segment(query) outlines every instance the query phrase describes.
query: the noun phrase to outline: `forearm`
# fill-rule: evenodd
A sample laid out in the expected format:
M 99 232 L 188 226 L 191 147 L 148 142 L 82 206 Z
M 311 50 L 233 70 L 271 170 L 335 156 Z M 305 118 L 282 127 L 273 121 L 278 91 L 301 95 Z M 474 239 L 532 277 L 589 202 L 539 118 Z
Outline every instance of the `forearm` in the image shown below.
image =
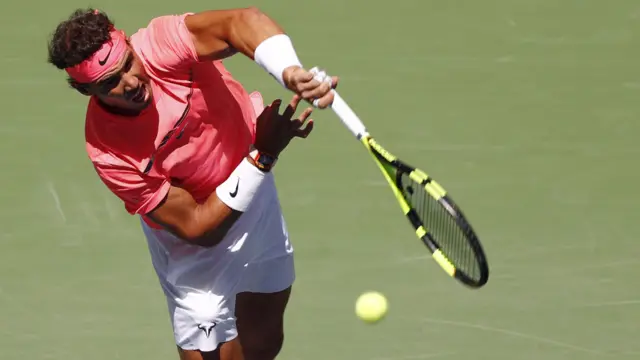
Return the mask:
M 256 167 L 253 161 L 248 155 L 236 168 L 226 181 L 219 185 L 214 193 L 210 195 L 204 204 L 198 206 L 194 211 L 193 217 L 198 235 L 195 239 L 195 244 L 203 246 L 213 246 L 219 243 L 242 214 L 248 209 L 254 198 L 260 190 L 267 174 Z
M 148 216 L 178 237 L 192 244 L 208 247 L 217 245 L 222 240 L 241 214 L 246 212 L 268 174 L 255 167 L 249 160 L 243 160 L 223 183 L 219 185 L 213 193 L 203 202 L 199 204 L 193 198 L 190 193 L 183 189 L 176 187 L 171 187 L 165 201 L 154 210 Z
M 242 212 L 234 210 L 220 200 L 216 193 L 212 193 L 205 202 L 196 206 L 193 211 L 191 229 L 192 233 L 183 238 L 187 241 L 196 245 L 207 247 L 215 246 L 223 240 L 229 230 L 239 218 Z
M 222 201 L 214 191 L 203 203 L 198 204 L 186 190 L 176 187 L 171 187 L 165 200 L 159 207 L 147 215 L 154 221 L 179 238 L 189 243 L 206 247 L 213 246 L 221 241 L 241 213 L 231 208 Z

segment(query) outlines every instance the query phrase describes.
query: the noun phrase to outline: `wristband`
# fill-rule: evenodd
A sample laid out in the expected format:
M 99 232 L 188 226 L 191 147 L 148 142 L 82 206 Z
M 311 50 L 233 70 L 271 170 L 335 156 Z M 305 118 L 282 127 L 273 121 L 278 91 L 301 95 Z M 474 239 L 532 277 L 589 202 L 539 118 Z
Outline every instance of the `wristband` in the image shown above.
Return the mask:
M 258 45 L 254 53 L 255 62 L 259 65 L 277 80 L 282 86 L 286 87 L 283 78 L 283 70 L 291 66 L 296 66 L 303 67 L 296 53 L 290 38 L 285 34 L 280 34 L 269 37 Z
M 247 210 L 259 188 L 264 181 L 266 173 L 253 166 L 245 157 L 227 179 L 216 188 L 216 193 L 219 199 L 232 209 L 242 212 Z

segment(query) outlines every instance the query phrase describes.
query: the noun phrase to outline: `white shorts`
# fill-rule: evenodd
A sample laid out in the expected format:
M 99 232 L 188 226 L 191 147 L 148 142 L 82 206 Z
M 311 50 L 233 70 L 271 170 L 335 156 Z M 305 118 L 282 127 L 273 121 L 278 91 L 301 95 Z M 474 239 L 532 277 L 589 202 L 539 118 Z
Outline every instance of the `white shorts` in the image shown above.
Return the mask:
M 181 349 L 189 350 L 214 351 L 220 343 L 232 340 L 237 336 L 234 312 L 236 294 L 240 292 L 272 293 L 284 290 L 293 284 L 295 277 L 293 253 L 271 173 L 267 182 L 248 210 L 235 223 L 221 243 L 210 248 L 191 245 L 164 230 L 153 229 L 141 220 L 143 231 L 146 237 L 154 268 L 166 297 L 176 343 Z

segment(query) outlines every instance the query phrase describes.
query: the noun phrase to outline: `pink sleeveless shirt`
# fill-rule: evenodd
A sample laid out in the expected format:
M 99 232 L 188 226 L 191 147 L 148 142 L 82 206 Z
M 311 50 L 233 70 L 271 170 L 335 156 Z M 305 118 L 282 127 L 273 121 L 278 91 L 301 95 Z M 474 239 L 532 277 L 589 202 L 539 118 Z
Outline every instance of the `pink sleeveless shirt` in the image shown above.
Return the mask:
M 151 81 L 153 101 L 138 117 L 125 117 L 106 112 L 92 97 L 88 106 L 85 125 L 86 151 L 100 178 L 108 188 L 124 202 L 125 209 L 131 214 L 140 214 L 151 227 L 159 227 L 143 215 L 155 208 L 166 195 L 171 184 L 189 191 L 197 202 L 204 202 L 218 185 L 226 179 L 247 153 L 254 136 L 255 120 L 263 106 L 260 93 L 248 94 L 219 61 L 199 62 L 190 34 L 184 23 L 186 14 L 175 16 L 163 16 L 153 19 L 148 25 L 131 36 L 132 47 L 140 58 Z

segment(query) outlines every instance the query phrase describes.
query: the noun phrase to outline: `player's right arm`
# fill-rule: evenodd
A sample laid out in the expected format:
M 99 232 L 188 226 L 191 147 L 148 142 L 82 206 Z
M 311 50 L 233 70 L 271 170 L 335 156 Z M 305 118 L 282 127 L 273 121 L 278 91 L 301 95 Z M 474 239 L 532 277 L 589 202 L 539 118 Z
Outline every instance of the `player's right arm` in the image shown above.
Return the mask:
M 272 17 L 255 7 L 240 8 L 219 10 L 206 10 L 185 17 L 184 21 L 185 27 L 189 31 L 195 51 L 200 59 L 207 60 L 219 60 L 240 53 L 253 60 L 274 77 L 281 85 L 299 95 L 312 104 L 315 100 L 319 108 L 327 108 L 333 101 L 333 94 L 330 90 L 337 86 L 338 78 L 334 77 L 327 78 L 322 82 L 316 80 L 311 72 L 304 69 L 296 53 L 291 40 L 282 27 Z

